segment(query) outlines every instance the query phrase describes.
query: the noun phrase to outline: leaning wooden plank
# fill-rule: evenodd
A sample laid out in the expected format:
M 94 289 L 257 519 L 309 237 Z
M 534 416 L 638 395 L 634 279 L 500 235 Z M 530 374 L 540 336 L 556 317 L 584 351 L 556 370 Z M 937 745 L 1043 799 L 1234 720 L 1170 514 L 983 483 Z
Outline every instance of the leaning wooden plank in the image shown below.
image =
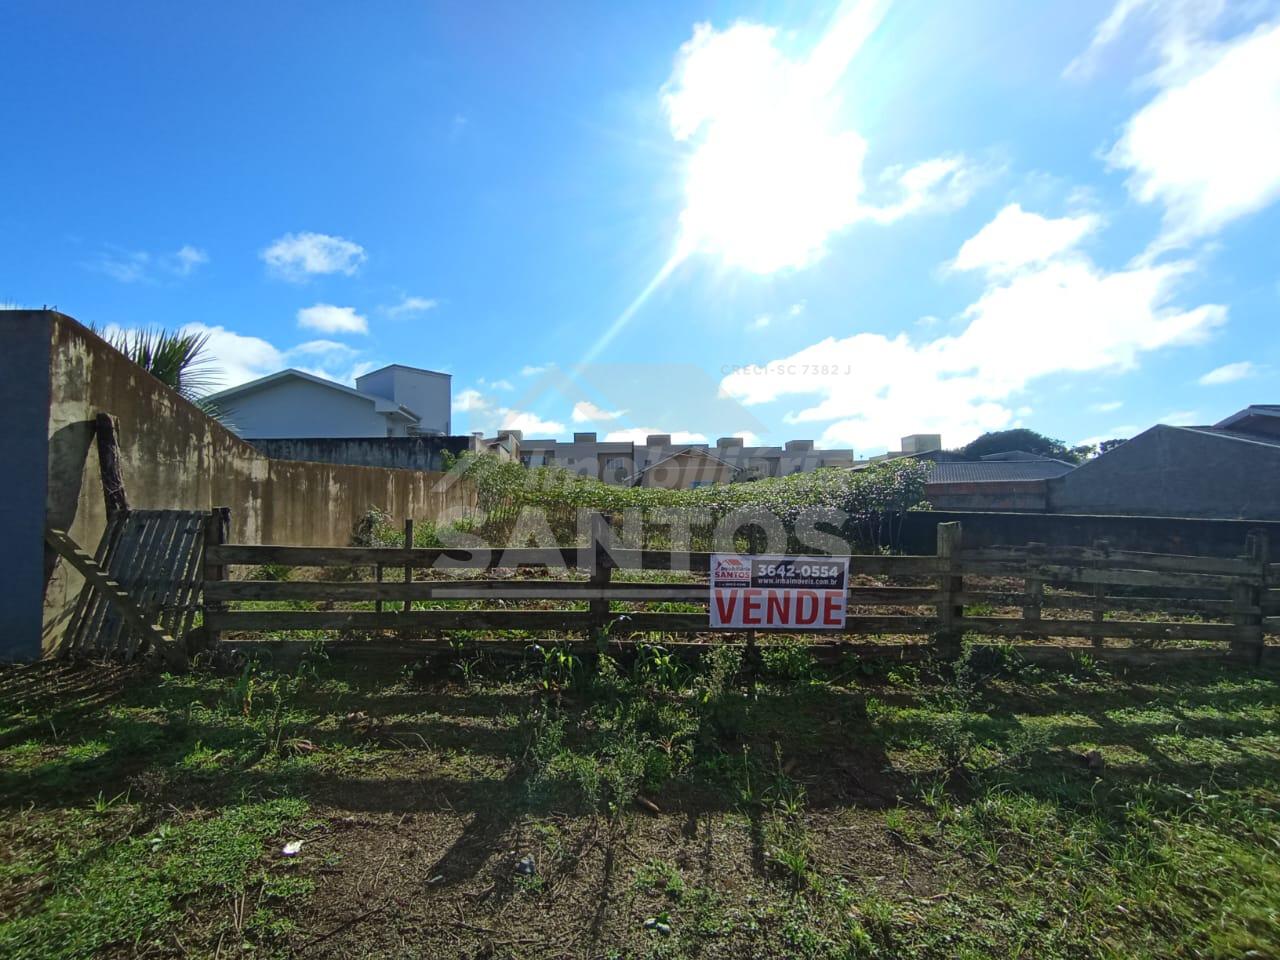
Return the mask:
M 151 511 L 135 510 L 130 512 L 127 525 L 121 539 L 120 549 L 111 556 L 110 565 L 105 571 L 108 577 L 116 582 L 125 593 L 129 593 L 137 578 L 136 566 L 146 554 L 147 545 L 154 530 L 154 517 Z M 106 600 L 100 605 L 101 622 L 96 628 L 95 644 L 101 653 L 109 654 L 117 652 L 121 645 L 128 642 L 128 624 L 112 602 Z
M 158 625 L 162 619 L 163 596 L 175 574 L 175 568 L 180 565 L 175 554 L 179 532 L 181 513 L 177 511 L 157 511 L 157 530 L 146 559 L 140 570 L 141 580 L 138 589 L 131 591 L 130 595 L 149 622 Z M 145 653 L 149 641 L 144 636 L 129 648 L 130 656 Z
M 94 584 L 112 604 L 126 622 L 150 640 L 159 654 L 172 665 L 185 665 L 185 655 L 173 639 L 162 632 L 141 613 L 127 593 L 99 567 L 94 559 L 78 547 L 65 531 L 46 528 L 46 541 L 86 579 Z
M 162 612 L 163 621 L 168 627 L 166 632 L 181 642 L 186 636 L 186 621 L 191 613 L 192 600 L 197 581 L 204 530 L 207 514 L 202 511 L 187 513 L 183 521 L 183 529 L 179 553 L 180 566 L 171 582 L 171 588 L 164 601 Z
M 67 639 L 63 646 L 62 656 L 75 656 L 87 642 L 87 625 L 95 618 L 97 605 L 100 601 L 99 594 L 88 581 L 85 581 L 66 635 Z M 99 567 L 105 567 L 107 561 L 127 518 L 127 511 L 117 511 L 109 516 L 106 528 L 99 542 L 94 558 Z
M 958 622 L 962 629 L 982 634 L 1002 636 L 1074 636 L 1091 638 L 1174 639 L 1209 641 L 1230 641 L 1235 627 L 1225 624 L 1186 623 L 1104 620 L 1100 622 L 1075 620 L 1046 620 L 1031 622 L 1016 618 L 982 617 L 965 617 Z

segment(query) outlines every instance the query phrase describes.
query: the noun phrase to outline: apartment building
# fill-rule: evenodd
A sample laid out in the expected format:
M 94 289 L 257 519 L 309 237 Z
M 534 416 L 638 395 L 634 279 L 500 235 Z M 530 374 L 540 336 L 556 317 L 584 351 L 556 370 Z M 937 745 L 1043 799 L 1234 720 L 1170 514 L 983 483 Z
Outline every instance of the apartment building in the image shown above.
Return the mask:
M 595 432 L 575 433 L 572 442 L 552 439 L 524 439 L 520 431 L 502 431 L 517 442 L 519 460 L 527 466 L 555 466 L 618 485 L 659 487 L 676 489 L 814 471 L 820 467 L 851 467 L 855 465 L 852 450 L 817 450 L 812 440 L 792 440 L 781 446 L 746 446 L 743 437 L 723 437 L 713 445 L 702 443 L 674 443 L 670 434 L 650 434 L 642 444 L 628 441 L 599 441 Z

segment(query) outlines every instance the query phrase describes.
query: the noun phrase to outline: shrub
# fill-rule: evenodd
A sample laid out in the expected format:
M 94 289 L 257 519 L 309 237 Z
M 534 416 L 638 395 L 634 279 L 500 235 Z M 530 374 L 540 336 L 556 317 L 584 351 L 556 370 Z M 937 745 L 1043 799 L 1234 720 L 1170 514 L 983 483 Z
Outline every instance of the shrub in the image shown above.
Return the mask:
M 568 545 L 579 540 L 581 513 L 598 511 L 619 518 L 628 515 L 640 517 L 646 546 L 656 546 L 675 536 L 672 530 L 689 529 L 690 549 L 709 548 L 713 529 L 730 515 L 743 518 L 738 533 L 749 550 L 761 549 L 766 526 L 780 521 L 791 542 L 788 547 L 800 553 L 815 535 L 834 535 L 863 550 L 896 545 L 901 513 L 926 506 L 922 498 L 929 465 L 912 460 L 889 461 L 858 470 L 827 468 L 804 474 L 686 490 L 671 490 L 614 486 L 555 467 L 527 468 L 516 462 L 485 455 L 465 454 L 456 469 L 475 486 L 481 534 L 492 543 L 507 544 L 524 508 L 538 508 L 558 543 Z

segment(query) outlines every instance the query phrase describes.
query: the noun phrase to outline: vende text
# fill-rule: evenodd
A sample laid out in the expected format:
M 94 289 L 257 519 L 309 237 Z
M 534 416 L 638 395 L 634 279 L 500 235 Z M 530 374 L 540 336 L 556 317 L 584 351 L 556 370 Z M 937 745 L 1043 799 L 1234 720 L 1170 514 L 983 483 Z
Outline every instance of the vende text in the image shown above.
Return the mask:
M 844 626 L 846 597 L 843 590 L 716 587 L 713 591 L 711 617 L 712 626 L 751 628 L 780 628 L 837 629 Z

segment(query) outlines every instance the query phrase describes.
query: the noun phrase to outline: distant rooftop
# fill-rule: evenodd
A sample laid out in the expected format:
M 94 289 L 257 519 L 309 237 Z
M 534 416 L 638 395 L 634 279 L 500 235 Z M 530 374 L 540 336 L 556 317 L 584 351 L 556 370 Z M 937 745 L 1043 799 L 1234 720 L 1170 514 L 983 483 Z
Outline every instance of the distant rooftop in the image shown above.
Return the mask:
M 1045 480 L 1059 477 L 1076 468 L 1074 464 L 1052 459 L 1023 460 L 941 461 L 933 463 L 927 482 L 931 484 Z

